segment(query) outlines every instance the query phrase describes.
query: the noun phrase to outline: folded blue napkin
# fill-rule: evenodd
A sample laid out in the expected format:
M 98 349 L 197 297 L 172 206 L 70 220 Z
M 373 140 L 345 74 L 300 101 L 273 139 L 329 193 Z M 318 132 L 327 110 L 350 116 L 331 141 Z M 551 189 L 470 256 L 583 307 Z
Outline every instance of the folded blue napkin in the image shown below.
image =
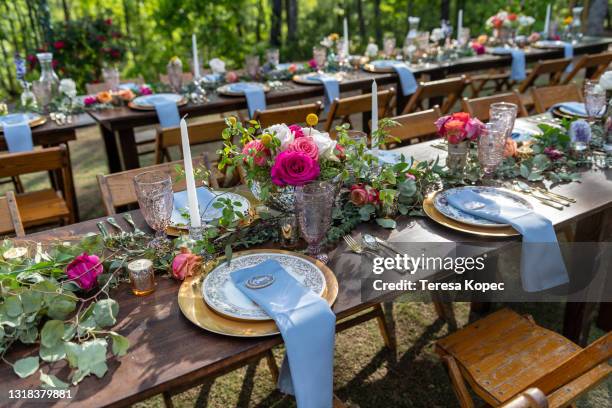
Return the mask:
M 569 59 L 573 59 L 574 53 L 573 45 L 571 43 L 567 42 L 565 43 L 564 44 L 564 58 Z M 573 69 L 573 65 L 571 62 L 566 69 L 565 72 L 569 72 Z
M 395 71 L 399 78 L 400 85 L 403 95 L 406 96 L 411 95 L 416 92 L 418 85 L 414 75 L 408 66 L 404 63 L 398 61 L 388 60 L 378 60 L 371 63 L 375 67 L 381 68 L 392 67 Z
M 8 147 L 8 152 L 24 152 L 33 150 L 33 142 L 31 129 L 29 125 L 29 120 L 27 115 L 22 113 L 14 113 L 16 114 L 11 114 L 0 117 L 0 121 L 4 132 L 4 137 Z
M 517 81 L 523 81 L 526 77 L 526 65 L 525 54 L 523 50 L 514 48 L 497 47 L 493 49 L 493 54 L 511 54 L 512 56 L 511 72 L 510 79 Z
M 152 104 L 155 108 L 158 116 L 158 120 L 162 128 L 178 127 L 180 123 L 180 118 L 177 103 L 173 100 L 171 100 L 162 96 L 152 95 L 147 101 Z
M 335 324 L 336 318 L 326 301 L 301 284 L 286 271 L 277 261 L 270 259 L 250 268 L 240 269 L 231 273 L 231 279 L 238 289 L 263 309 L 275 322 L 280 331 L 286 346 L 286 357 L 281 369 L 278 385 L 282 392 L 295 394 L 298 408 L 331 408 L 333 403 L 333 367 Z
M 248 109 L 249 117 L 252 118 L 256 110 L 260 110 L 262 111 L 266 109 L 266 103 L 265 94 L 263 86 L 258 84 L 248 83 L 237 83 L 230 85 L 231 92 L 243 92 L 246 99 Z
M 550 110 L 556 109 L 560 109 L 565 112 L 579 116 L 588 116 L 586 110 L 585 104 L 582 102 L 569 101 L 571 102 L 564 102 L 553 105 Z
M 523 236 L 521 266 L 521 277 L 523 289 L 528 292 L 536 292 L 552 288 L 570 282 L 552 223 L 546 218 L 528 209 L 510 205 L 501 205 L 475 192 L 468 190 L 461 190 L 454 194 L 448 194 L 447 201 L 454 207 L 469 214 L 491 221 L 510 224 Z
M 402 156 L 400 153 L 394 152 L 390 150 L 379 150 L 375 152 L 371 151 L 378 159 L 380 163 L 385 164 L 394 165 L 400 162 Z
M 339 86 L 339 82 L 335 77 L 323 75 L 316 77 L 323 85 L 325 97 L 324 100 L 324 109 L 323 113 L 326 114 L 334 100 L 340 96 Z

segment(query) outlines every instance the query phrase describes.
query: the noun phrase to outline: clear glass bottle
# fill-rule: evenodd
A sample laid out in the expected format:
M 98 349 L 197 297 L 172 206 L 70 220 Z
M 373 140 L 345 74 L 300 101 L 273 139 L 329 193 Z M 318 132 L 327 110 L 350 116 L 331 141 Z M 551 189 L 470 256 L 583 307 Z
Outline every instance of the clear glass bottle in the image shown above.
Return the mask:
M 20 97 L 20 101 L 23 108 L 28 109 L 36 109 L 37 107 L 36 97 L 35 96 L 31 89 L 31 84 L 26 81 L 22 82 L 23 91 Z
M 51 90 L 52 98 L 58 96 L 59 78 L 53 69 L 52 63 L 53 57 L 53 53 L 39 53 L 36 54 L 40 64 L 41 71 L 41 75 L 39 81 L 43 83 L 49 84 Z

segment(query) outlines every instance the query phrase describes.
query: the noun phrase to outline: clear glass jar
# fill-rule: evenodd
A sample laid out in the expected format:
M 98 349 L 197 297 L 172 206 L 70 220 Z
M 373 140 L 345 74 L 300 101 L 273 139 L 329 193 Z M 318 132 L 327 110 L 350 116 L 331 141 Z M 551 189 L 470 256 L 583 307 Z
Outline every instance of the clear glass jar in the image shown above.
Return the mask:
M 53 57 L 53 53 L 39 53 L 36 54 L 40 64 L 41 74 L 39 80 L 42 84 L 43 83 L 47 84 L 51 91 L 51 98 L 58 96 L 59 78 L 55 72 L 52 65 Z

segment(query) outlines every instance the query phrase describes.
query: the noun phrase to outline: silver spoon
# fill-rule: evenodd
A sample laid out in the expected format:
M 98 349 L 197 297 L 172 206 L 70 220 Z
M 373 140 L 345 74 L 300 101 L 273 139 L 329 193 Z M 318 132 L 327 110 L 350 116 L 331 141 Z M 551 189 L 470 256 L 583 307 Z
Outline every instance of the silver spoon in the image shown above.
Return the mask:
M 123 216 L 124 219 L 131 225 L 134 230 L 134 233 L 137 234 L 141 235 L 145 233 L 137 227 L 130 213 L 124 213 Z

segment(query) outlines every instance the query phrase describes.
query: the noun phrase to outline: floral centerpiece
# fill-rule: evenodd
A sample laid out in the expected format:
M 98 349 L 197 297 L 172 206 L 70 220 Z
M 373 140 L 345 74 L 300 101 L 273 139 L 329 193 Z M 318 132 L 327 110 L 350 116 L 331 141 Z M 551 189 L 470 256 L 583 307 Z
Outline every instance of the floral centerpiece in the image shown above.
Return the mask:
M 110 105 L 119 105 L 126 104 L 138 96 L 149 95 L 153 94 L 153 90 L 148 85 L 141 85 L 136 87 L 132 87 L 115 91 L 110 90 L 106 91 L 101 91 L 94 95 L 87 95 L 83 100 L 83 104 L 85 108 L 90 108 L 97 109 L 106 107 Z
M 325 132 L 321 132 L 312 127 L 303 127 L 296 125 L 276 124 L 264 129 L 255 121 L 250 121 L 246 127 L 232 117 L 227 119 L 228 128 L 223 131 L 224 147 L 220 152 L 222 156 L 220 168 L 241 169 L 255 196 L 275 208 L 287 211 L 293 211 L 294 203 L 293 191 L 296 186 L 301 186 L 313 181 L 322 181 L 337 182 L 343 169 L 343 148 Z M 314 113 L 307 116 L 308 126 L 315 126 L 319 120 Z M 231 140 L 235 137 L 240 137 L 240 146 L 235 145 Z
M 438 133 L 441 137 L 445 138 L 448 143 L 448 147 L 447 166 L 451 172 L 461 172 L 465 167 L 470 141 L 476 141 L 480 135 L 484 126 L 482 122 L 476 118 L 471 117 L 469 113 L 459 112 L 439 118 L 435 123 Z
M 505 43 L 513 39 L 515 34 L 522 34 L 526 35 L 535 22 L 535 19 L 531 16 L 501 10 L 494 15 L 488 18 L 485 24 L 488 29 L 492 31 L 495 38 L 500 42 Z

